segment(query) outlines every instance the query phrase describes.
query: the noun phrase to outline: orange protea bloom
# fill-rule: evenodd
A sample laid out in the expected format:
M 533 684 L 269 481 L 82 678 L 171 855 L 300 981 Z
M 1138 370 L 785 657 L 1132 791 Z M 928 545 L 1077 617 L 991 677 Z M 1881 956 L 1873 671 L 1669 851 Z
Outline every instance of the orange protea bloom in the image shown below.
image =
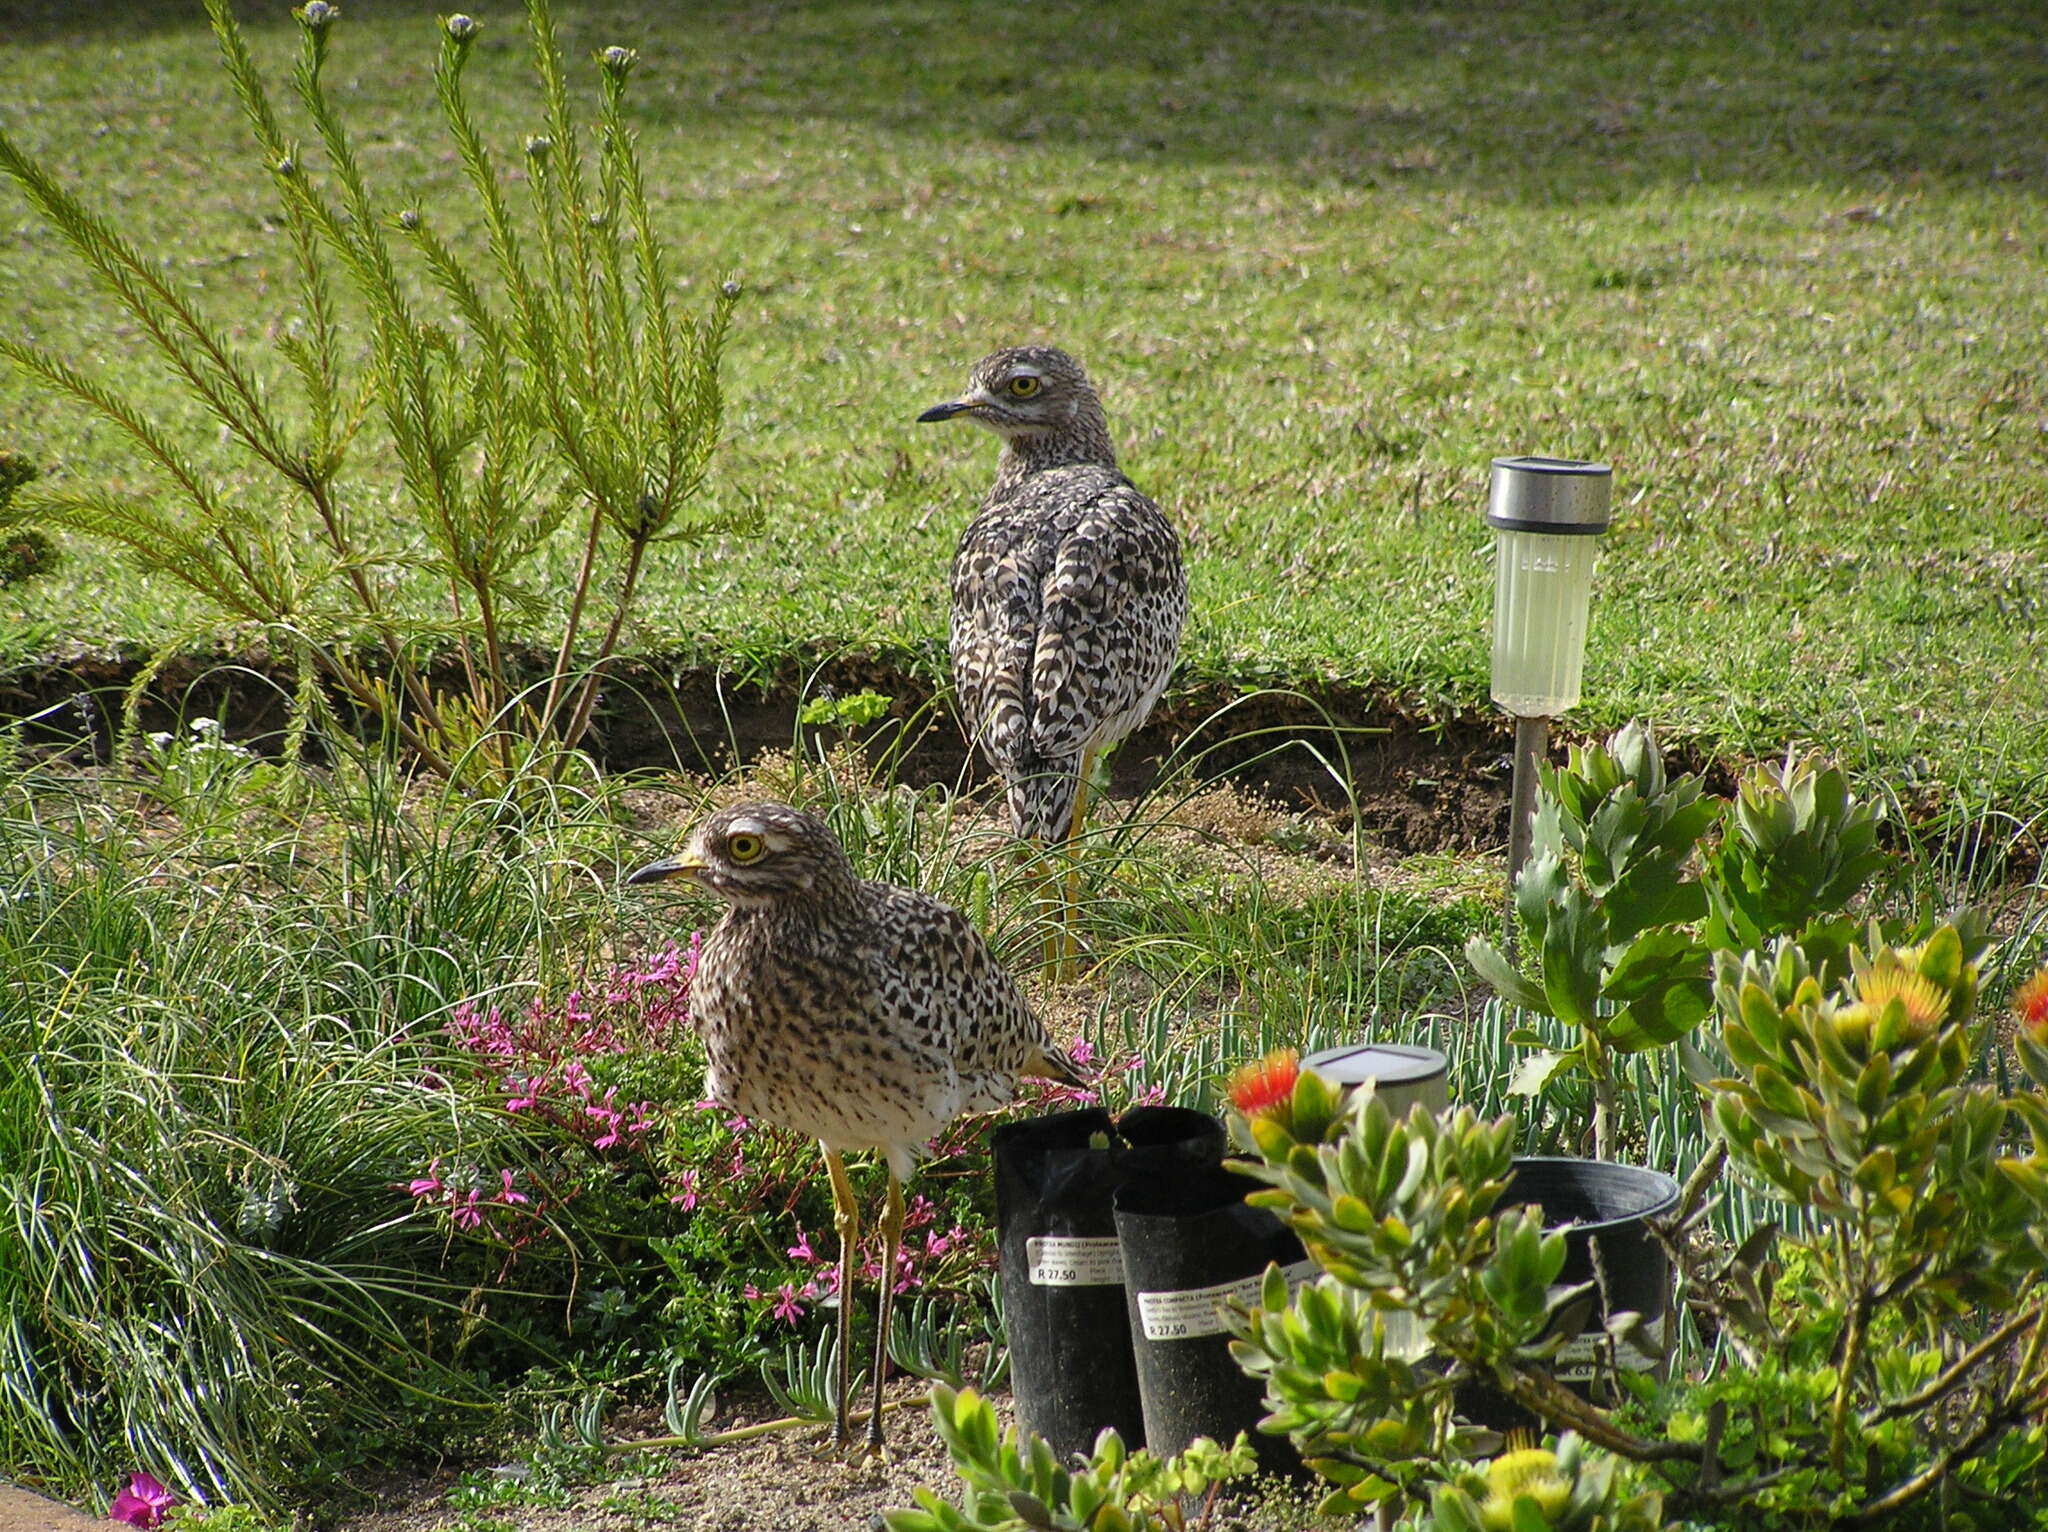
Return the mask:
M 1298 1051 L 1293 1048 L 1283 1048 L 1269 1053 L 1261 1059 L 1243 1066 L 1231 1075 L 1227 1088 L 1229 1097 L 1238 1110 L 1249 1118 L 1290 1101 L 1299 1072 Z
M 2013 1011 L 2020 1024 L 2036 1042 L 2048 1045 L 2048 965 L 2044 965 L 2034 976 L 2022 985 L 2013 996 Z

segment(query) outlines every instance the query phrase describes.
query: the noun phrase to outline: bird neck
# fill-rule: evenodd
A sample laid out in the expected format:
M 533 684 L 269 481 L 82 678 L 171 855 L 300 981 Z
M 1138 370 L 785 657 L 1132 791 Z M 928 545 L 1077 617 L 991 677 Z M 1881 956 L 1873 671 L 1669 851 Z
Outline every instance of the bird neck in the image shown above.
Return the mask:
M 1117 470 L 1116 456 L 1108 434 L 1106 418 L 1099 403 L 1091 393 L 1080 398 L 1071 417 L 1056 429 L 1007 436 L 999 462 L 995 491 L 999 493 L 1039 472 L 1077 465 L 1100 466 L 1113 472 Z

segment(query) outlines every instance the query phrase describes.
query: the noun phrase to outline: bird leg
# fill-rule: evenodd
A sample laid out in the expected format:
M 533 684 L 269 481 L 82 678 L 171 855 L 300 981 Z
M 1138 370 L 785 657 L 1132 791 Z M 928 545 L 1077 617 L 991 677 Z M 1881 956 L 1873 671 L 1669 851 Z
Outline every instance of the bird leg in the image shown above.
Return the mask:
M 1065 863 L 1064 880 L 1060 910 L 1057 957 L 1053 964 L 1056 978 L 1071 978 L 1079 956 L 1079 943 L 1075 928 L 1078 917 L 1080 876 L 1076 860 L 1078 843 L 1084 830 L 1097 751 L 1091 748 L 1083 752 L 1078 769 L 1078 777 L 1072 813 L 1064 843 Z
M 834 1200 L 834 1225 L 839 1241 L 838 1315 L 835 1342 L 837 1369 L 835 1388 L 835 1417 L 829 1440 L 835 1446 L 842 1446 L 850 1439 L 848 1401 L 851 1384 L 851 1320 L 855 1253 L 859 1234 L 858 1208 L 841 1156 L 830 1147 L 821 1144 Z
M 898 1258 L 905 1219 L 905 1208 L 901 1183 L 893 1169 L 889 1170 L 887 1197 L 881 1223 L 884 1245 L 873 1370 L 872 1404 L 865 1441 L 865 1451 L 877 1454 L 886 1454 L 882 1424 L 884 1380 L 888 1357 L 888 1342 Z

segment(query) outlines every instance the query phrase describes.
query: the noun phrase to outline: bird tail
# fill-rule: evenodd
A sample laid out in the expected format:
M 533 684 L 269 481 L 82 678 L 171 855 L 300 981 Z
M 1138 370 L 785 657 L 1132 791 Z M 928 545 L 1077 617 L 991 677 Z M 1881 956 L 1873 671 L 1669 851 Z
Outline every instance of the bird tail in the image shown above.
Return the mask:
M 1019 1073 L 1027 1077 L 1051 1080 L 1071 1086 L 1082 1087 L 1091 1083 L 1094 1076 L 1064 1050 L 1048 1041 L 1040 1044 L 1032 1058 Z

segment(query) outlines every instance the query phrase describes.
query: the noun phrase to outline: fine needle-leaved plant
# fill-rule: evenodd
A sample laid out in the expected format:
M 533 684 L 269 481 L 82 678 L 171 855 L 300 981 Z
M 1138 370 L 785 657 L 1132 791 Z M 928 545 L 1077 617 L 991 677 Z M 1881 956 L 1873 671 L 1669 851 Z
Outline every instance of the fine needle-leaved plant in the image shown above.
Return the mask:
M 442 777 L 501 782 L 531 768 L 559 777 L 586 734 L 654 544 L 734 528 L 683 513 L 701 486 L 721 425 L 718 364 L 739 287 L 723 281 L 703 316 L 681 313 L 623 104 L 636 51 L 613 45 L 595 54 L 601 85 L 594 154 L 585 154 L 548 0 L 528 0 L 531 55 L 542 97 L 541 126 L 523 145 L 524 217 L 471 109 L 465 79 L 482 26 L 466 14 L 443 17 L 432 86 L 482 230 L 482 257 L 471 253 L 433 206 L 393 206 L 371 183 L 326 76 L 340 6 L 320 0 L 298 6 L 299 51 L 290 86 L 310 133 L 303 142 L 287 127 L 226 0 L 206 0 L 224 71 L 276 191 L 296 288 L 293 306 L 267 326 L 275 358 L 252 355 L 124 235 L 0 129 L 0 166 L 136 327 L 172 378 L 246 460 L 232 473 L 162 419 L 144 395 L 25 337 L 0 337 L 0 355 L 122 433 L 148 472 L 136 488 L 10 475 L 0 487 L 0 529 L 39 522 L 104 540 L 203 598 L 207 631 L 235 630 L 280 654 L 296 678 L 296 732 L 334 719 L 337 700 Z M 580 557 L 550 659 L 532 663 L 519 640 L 540 628 L 531 570 L 544 549 L 571 524 L 580 527 Z M 395 462 L 397 523 L 368 509 L 388 494 Z M 201 635 L 188 629 L 167 640 L 159 659 Z M 136 679 L 130 706 L 154 677 L 154 664 Z

